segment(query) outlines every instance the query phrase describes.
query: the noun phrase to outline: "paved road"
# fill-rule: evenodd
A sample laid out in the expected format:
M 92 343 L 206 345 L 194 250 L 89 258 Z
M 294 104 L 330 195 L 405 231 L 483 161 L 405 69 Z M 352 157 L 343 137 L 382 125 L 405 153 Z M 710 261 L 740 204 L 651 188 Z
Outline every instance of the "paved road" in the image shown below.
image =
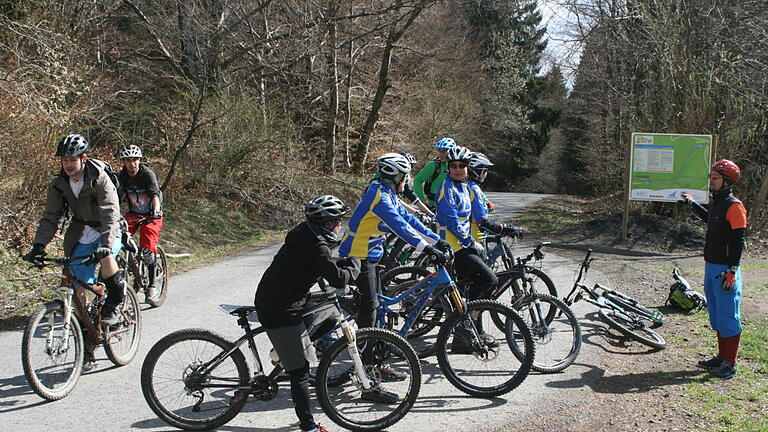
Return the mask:
M 240 336 L 240 330 L 231 317 L 219 311 L 216 305 L 223 303 L 250 305 L 258 281 L 277 249 L 273 246 L 171 278 L 168 300 L 160 309 L 145 309 L 143 316 L 143 333 L 139 352 L 131 364 L 120 368 L 112 367 L 102 350 L 97 350 L 98 367 L 82 376 L 75 390 L 65 399 L 51 403 L 45 402 L 32 392 L 26 383 L 20 363 L 21 331 L 0 332 L 0 415 L 3 430 L 16 432 L 31 431 L 95 430 L 104 431 L 148 430 L 174 430 L 155 417 L 142 397 L 139 379 L 141 364 L 149 348 L 166 333 L 186 327 L 202 327 L 214 330 L 233 340 Z M 549 375 L 532 374 L 520 387 L 510 394 L 495 399 L 472 399 L 453 388 L 441 374 L 433 357 L 423 363 L 424 377 L 421 393 L 411 413 L 390 429 L 399 431 L 490 430 L 503 430 L 504 426 L 534 418 L 547 410 L 567 409 L 573 403 L 589 401 L 591 395 L 581 379 L 590 372 L 589 358 L 595 355 L 596 347 L 587 342 L 577 363 L 561 374 Z M 292 408 L 287 383 L 282 383 L 279 397 L 270 402 L 249 402 L 242 413 L 221 429 L 228 431 L 263 430 L 286 431 L 299 430 Z M 544 195 L 491 193 L 490 197 L 497 205 L 496 218 L 509 217 L 527 205 L 541 199 Z M 553 278 L 562 296 L 571 283 L 575 264 L 549 253 L 543 269 Z M 340 429 L 319 413 L 319 420 L 334 430 Z M 267 350 L 262 350 L 262 356 L 266 359 Z

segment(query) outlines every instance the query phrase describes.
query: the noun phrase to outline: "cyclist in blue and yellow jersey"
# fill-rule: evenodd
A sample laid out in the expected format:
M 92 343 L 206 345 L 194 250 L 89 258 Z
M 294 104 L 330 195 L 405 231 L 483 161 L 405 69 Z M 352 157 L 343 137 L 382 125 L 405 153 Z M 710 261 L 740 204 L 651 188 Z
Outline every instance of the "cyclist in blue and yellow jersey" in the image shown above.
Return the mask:
M 376 265 L 383 255 L 383 245 L 385 241 L 385 233 L 393 232 L 418 250 L 440 257 L 444 255 L 432 246 L 440 243 L 440 247 L 448 247 L 440 242 L 440 237 L 420 222 L 404 208 L 397 198 L 397 191 L 402 189 L 412 166 L 403 155 L 396 153 L 387 153 L 378 159 L 378 179 L 374 179 L 367 188 L 360 202 L 355 209 L 348 224 L 348 228 L 339 248 L 339 257 L 352 256 L 360 258 L 362 262 L 360 275 L 357 280 L 357 286 L 361 294 L 361 301 L 357 321 L 358 327 L 367 327 L 372 326 L 378 304 L 376 295 L 379 290 L 379 280 L 376 270 Z
M 419 212 L 433 219 L 434 214 L 430 208 L 416 195 L 413 189 L 411 176 L 408 174 L 404 185 L 402 189 L 397 191 L 398 197 L 405 197 L 411 203 L 407 203 L 401 198 L 400 201 L 408 211 L 418 216 Z M 399 152 L 411 164 L 411 168 L 417 163 L 414 157 L 408 152 Z M 373 180 L 381 180 L 381 175 L 379 171 L 374 174 Z
M 471 154 L 468 166 L 468 178 L 467 183 L 469 186 L 471 205 L 471 234 L 474 240 L 483 245 L 486 233 L 518 235 L 522 234 L 522 228 L 497 223 L 489 222 L 488 217 L 490 212 L 487 197 L 480 186 L 486 178 L 490 167 L 495 166 L 483 153 L 475 152 Z
M 471 152 L 464 147 L 457 146 L 447 150 L 446 157 L 448 161 L 449 172 L 438 195 L 437 204 L 437 220 L 441 237 L 446 240 L 455 252 L 454 267 L 460 279 L 472 279 L 474 284 L 467 294 L 468 299 L 473 300 L 486 296 L 497 283 L 497 279 L 494 273 L 482 260 L 483 248 L 472 236 L 470 230 L 470 223 L 472 207 L 468 177 L 468 167 L 471 157 Z
M 438 153 L 438 157 L 426 164 L 418 173 L 414 178 L 414 191 L 417 196 L 432 207 L 436 207 L 436 197 L 445 178 L 448 171 L 446 159 L 446 154 L 447 150 L 457 145 L 454 139 L 448 137 L 440 139 L 434 146 Z

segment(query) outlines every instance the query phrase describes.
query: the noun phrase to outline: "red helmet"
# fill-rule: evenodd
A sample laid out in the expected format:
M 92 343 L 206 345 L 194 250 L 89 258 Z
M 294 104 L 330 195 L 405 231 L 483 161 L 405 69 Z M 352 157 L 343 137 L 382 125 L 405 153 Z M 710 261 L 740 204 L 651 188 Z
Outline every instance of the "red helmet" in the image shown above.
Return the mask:
M 733 183 L 737 182 L 740 178 L 740 168 L 732 161 L 725 159 L 721 159 L 716 162 L 712 165 L 711 169 L 717 172 L 724 177 L 729 180 Z

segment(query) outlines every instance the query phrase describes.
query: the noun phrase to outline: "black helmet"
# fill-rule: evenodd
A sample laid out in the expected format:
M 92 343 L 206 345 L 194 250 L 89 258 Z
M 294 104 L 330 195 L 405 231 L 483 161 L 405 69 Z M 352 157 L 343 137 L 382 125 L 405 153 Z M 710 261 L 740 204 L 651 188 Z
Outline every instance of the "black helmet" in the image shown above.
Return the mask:
M 71 157 L 83 155 L 90 150 L 90 146 L 86 138 L 80 134 L 71 134 L 62 138 L 58 144 L 55 156 L 62 157 Z
M 305 205 L 305 217 L 310 221 L 319 224 L 323 224 L 340 219 L 350 210 L 348 206 L 342 202 L 339 198 L 331 195 L 325 195 L 314 198 Z

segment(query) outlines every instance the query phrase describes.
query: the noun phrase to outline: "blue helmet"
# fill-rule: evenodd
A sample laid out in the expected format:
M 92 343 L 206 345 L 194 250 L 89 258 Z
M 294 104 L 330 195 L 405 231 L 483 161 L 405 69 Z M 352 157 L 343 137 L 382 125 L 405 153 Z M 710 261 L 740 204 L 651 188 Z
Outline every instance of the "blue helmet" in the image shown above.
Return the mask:
M 453 139 L 449 137 L 446 137 L 441 139 L 435 144 L 435 148 L 438 149 L 446 150 L 454 147 L 457 145 L 454 139 Z

